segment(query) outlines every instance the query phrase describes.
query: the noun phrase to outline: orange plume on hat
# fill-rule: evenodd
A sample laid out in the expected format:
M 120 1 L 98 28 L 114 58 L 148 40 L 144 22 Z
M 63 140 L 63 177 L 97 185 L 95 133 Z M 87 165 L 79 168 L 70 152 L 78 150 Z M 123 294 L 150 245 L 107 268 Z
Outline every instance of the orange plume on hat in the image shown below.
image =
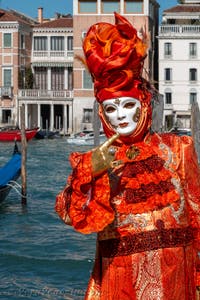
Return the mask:
M 147 45 L 143 40 L 138 37 L 136 29 L 129 23 L 127 19 L 116 13 L 115 13 L 115 25 L 105 22 L 97 23 L 91 26 L 83 42 L 83 49 L 87 66 L 93 78 L 95 96 L 98 102 L 101 103 L 106 99 L 125 96 L 135 97 L 141 101 L 149 101 L 149 97 L 144 96 L 141 88 L 142 82 L 142 72 L 145 56 L 146 58 Z

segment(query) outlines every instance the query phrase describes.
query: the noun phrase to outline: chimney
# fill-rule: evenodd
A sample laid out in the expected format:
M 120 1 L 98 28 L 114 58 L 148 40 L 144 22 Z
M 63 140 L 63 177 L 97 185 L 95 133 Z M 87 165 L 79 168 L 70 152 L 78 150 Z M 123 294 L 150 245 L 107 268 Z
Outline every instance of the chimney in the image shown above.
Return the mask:
M 38 21 L 39 23 L 43 23 L 43 9 L 44 8 L 40 7 L 38 9 Z

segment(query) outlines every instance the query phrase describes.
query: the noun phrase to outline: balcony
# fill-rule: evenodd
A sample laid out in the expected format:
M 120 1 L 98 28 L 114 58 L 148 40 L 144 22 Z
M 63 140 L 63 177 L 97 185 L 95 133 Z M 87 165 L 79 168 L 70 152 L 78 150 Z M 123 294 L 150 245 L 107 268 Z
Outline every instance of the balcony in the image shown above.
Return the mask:
M 51 50 L 43 51 L 35 51 L 35 49 L 32 53 L 32 59 L 31 59 L 33 64 L 36 63 L 63 63 L 68 64 L 73 62 L 73 58 L 74 54 L 73 51 L 66 51 L 68 50 L 62 51 L 49 51 Z
M 5 87 L 0 87 L 0 97 L 2 98 L 6 97 L 4 98 L 12 98 L 13 96 L 13 87 L 7 87 L 3 86 Z
M 199 36 L 200 38 L 200 25 L 174 25 L 164 24 L 159 27 L 159 35 L 160 37 L 164 36 L 171 37 L 180 37 L 195 36 Z
M 18 98 L 21 100 L 71 100 L 73 97 L 73 91 L 67 90 L 47 90 L 29 89 L 23 89 L 18 91 Z

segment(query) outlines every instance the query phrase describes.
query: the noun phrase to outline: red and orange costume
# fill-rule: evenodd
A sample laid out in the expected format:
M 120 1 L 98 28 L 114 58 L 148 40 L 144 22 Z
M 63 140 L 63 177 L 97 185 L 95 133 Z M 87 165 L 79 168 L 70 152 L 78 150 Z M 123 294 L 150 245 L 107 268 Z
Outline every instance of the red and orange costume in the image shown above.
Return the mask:
M 136 32 L 127 20 L 116 14 L 116 25 L 101 23 L 93 25 L 88 32 L 83 46 L 88 67 L 94 79 L 95 93 L 97 99 L 100 103 L 106 99 L 124 96 L 132 96 L 141 101 L 141 116 L 137 128 L 131 136 L 118 138 L 115 144 L 115 158 L 120 164 L 96 177 L 93 176 L 92 151 L 85 153 L 71 153 L 70 160 L 73 170 L 66 187 L 57 197 L 56 204 L 56 211 L 65 223 L 70 224 L 78 231 L 85 234 L 98 232 L 97 251 L 95 265 L 89 283 L 85 299 L 90 300 L 182 300 L 194 300 L 196 291 L 196 269 L 198 262 L 200 213 L 200 173 L 196 155 L 191 137 L 180 137 L 170 134 L 151 134 L 149 130 L 151 123 L 151 95 L 146 82 L 140 76 L 143 63 L 145 44 L 137 37 Z M 106 133 L 109 138 L 114 132 L 100 108 L 100 116 Z

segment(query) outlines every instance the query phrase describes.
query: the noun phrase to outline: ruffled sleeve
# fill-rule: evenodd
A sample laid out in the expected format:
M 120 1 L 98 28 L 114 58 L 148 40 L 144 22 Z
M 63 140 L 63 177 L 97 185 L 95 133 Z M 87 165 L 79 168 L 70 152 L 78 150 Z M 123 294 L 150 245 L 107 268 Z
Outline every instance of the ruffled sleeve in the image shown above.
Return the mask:
M 102 230 L 109 224 L 113 221 L 114 217 L 114 213 L 112 208 L 110 204 L 110 191 L 109 178 L 107 172 L 97 178 L 93 178 L 92 175 L 91 157 L 92 153 L 88 152 L 83 154 L 79 153 L 72 153 L 69 159 L 73 170 L 72 175 L 70 181 L 70 187 L 66 193 L 68 198 L 70 192 L 70 199 L 69 216 L 73 227 L 78 231 L 86 234 L 94 232 L 98 232 Z

